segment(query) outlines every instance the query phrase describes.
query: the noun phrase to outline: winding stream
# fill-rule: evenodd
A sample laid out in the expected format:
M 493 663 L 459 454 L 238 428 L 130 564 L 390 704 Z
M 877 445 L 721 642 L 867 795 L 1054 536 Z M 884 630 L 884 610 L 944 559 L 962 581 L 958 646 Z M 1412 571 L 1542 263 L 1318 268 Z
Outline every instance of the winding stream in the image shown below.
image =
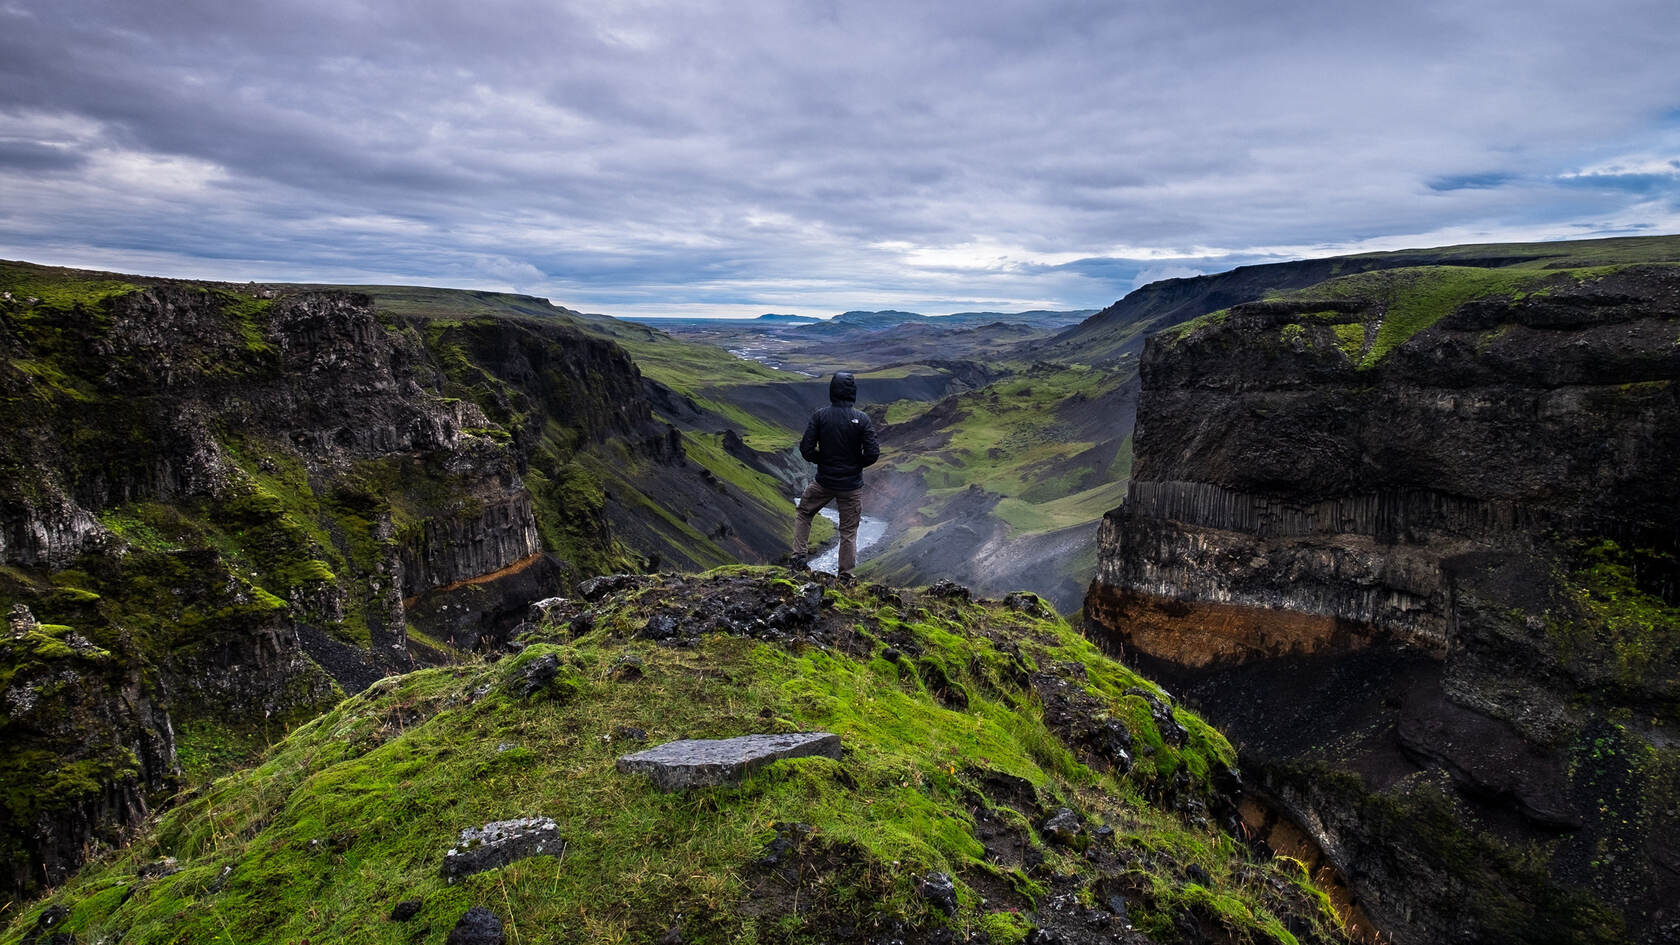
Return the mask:
M 863 514 L 860 519 L 857 543 L 857 552 L 860 563 L 866 556 L 866 552 L 881 541 L 887 530 L 887 520 Z M 811 570 L 833 574 L 838 572 L 838 539 L 829 548 L 822 553 L 810 559 L 809 566 Z M 838 511 L 832 505 L 821 510 L 819 514 L 838 525 Z M 798 500 L 796 497 L 793 504 L 797 505 Z

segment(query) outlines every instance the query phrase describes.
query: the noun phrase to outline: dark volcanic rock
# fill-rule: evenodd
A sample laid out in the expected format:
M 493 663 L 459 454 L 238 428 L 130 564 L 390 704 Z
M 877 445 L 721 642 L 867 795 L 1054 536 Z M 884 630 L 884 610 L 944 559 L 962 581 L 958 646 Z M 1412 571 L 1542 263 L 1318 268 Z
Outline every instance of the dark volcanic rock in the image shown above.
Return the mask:
M 1064 807 L 1057 810 L 1040 825 L 1040 831 L 1050 840 L 1063 846 L 1074 846 L 1083 835 L 1084 829 L 1079 815 L 1072 810 Z
M 505 945 L 506 941 L 502 920 L 489 910 L 483 907 L 473 907 L 463 914 L 446 938 L 445 945 Z
M 401 922 L 406 922 L 418 914 L 423 906 L 423 901 L 418 899 L 400 901 L 393 907 L 390 917 L 390 921 Z
M 971 591 L 966 587 L 948 580 L 942 580 L 928 587 L 925 593 L 929 596 L 937 598 L 946 598 L 962 600 L 969 600 L 972 596 Z
M 598 602 L 613 593 L 623 590 L 642 586 L 646 580 L 638 575 L 617 574 L 588 579 L 578 586 L 579 597 L 591 602 Z
M 947 915 L 955 913 L 958 905 L 955 885 L 951 877 L 944 873 L 936 872 L 918 878 L 916 885 L 917 893 L 932 906 Z

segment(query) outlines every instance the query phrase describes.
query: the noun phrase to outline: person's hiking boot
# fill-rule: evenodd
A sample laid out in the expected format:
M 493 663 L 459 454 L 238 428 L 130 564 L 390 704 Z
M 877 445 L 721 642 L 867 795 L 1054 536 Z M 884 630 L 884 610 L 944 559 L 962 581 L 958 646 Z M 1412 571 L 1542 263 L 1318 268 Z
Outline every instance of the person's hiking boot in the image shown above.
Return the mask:
M 809 570 L 808 556 L 788 553 L 775 560 L 774 564 L 796 571 L 802 571 Z
M 857 583 L 857 577 L 851 572 L 839 572 L 836 576 L 839 583 L 846 585 L 853 585 Z

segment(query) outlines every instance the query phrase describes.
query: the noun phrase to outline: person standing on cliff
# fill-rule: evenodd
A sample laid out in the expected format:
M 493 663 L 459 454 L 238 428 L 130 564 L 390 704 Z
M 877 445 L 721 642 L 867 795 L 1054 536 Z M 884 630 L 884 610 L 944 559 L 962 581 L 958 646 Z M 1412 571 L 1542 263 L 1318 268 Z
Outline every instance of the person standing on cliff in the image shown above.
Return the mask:
M 850 372 L 836 372 L 829 383 L 830 406 L 814 411 L 800 442 L 802 458 L 817 465 L 816 477 L 803 493 L 797 507 L 792 558 L 795 567 L 804 566 L 809 554 L 809 537 L 813 517 L 831 501 L 837 502 L 839 522 L 838 574 L 849 580 L 856 563 L 857 534 L 861 517 L 862 470 L 878 460 L 879 448 L 871 419 L 855 407 L 858 385 Z

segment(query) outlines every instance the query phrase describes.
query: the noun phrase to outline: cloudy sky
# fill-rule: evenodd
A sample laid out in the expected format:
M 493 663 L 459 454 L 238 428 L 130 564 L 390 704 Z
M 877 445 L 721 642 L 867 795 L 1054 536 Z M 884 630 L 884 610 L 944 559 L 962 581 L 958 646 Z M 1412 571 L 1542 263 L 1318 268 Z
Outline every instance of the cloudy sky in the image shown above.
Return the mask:
M 924 311 L 1102 307 L 1147 280 L 1269 259 L 1466 242 L 1680 232 L 1680 4 L 1670 0 L 1319 2 L 877 0 L 288 0 L 0 0 L 0 258 L 215 279 L 417 283 L 534 292 L 574 308 L 618 314 L 817 314 L 891 306 Z

